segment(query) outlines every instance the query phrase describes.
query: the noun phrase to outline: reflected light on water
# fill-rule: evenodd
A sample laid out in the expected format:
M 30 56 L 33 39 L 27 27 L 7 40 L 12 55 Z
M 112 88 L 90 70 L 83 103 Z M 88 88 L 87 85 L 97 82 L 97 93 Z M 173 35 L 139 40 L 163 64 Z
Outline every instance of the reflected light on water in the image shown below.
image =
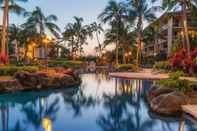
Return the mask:
M 185 128 L 185 123 L 183 113 L 180 119 L 180 122 L 179 131 L 186 131 L 184 130 Z
M 48 118 L 44 118 L 42 121 L 42 125 L 45 130 L 46 131 L 52 131 L 52 123 L 50 119 Z

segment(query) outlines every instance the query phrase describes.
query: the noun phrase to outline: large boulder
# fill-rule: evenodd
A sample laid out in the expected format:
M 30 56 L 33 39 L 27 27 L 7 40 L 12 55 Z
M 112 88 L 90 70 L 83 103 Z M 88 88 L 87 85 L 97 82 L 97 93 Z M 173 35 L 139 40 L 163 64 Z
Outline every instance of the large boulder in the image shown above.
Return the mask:
M 193 105 L 197 105 L 197 91 L 191 91 L 193 92 L 188 92 L 187 95 L 189 98 L 189 104 Z
M 182 111 L 181 106 L 187 104 L 188 102 L 188 97 L 186 96 L 182 93 L 175 91 L 173 92 L 172 92 L 161 94 L 151 99 L 151 101 L 149 101 L 150 106 L 152 111 L 153 111 L 160 114 L 167 115 L 175 115 L 181 112 Z
M 0 93 L 5 93 L 14 92 L 19 90 L 23 90 L 23 87 L 18 80 L 14 79 L 12 80 L 0 80 Z
M 151 87 L 151 88 L 147 93 L 147 97 L 148 101 L 152 101 L 152 99 L 162 94 L 170 93 L 176 91 L 175 89 L 171 88 L 164 88 L 160 87 L 155 86 Z
M 26 90 L 34 88 L 41 88 L 40 85 L 41 87 L 40 83 L 41 85 L 40 81 L 44 78 L 47 78 L 47 75 L 44 73 L 35 73 L 21 72 L 17 72 L 14 77 L 16 79 L 20 82 L 22 86 L 24 86 Z

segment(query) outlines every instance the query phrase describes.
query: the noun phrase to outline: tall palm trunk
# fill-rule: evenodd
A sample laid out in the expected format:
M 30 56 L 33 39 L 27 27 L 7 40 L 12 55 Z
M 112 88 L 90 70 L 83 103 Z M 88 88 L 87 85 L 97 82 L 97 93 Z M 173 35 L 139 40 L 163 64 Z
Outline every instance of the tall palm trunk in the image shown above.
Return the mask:
M 98 36 L 98 32 L 96 32 L 96 36 L 98 44 L 99 50 L 99 55 L 101 58 L 102 53 L 102 49 L 100 41 Z
M 116 52 L 116 65 L 120 64 L 119 63 L 119 55 L 118 42 L 116 44 L 116 50 L 115 48 Z
M 141 61 L 141 33 L 137 33 L 137 52 L 136 65 L 138 67 L 140 67 Z
M 4 4 L 3 15 L 3 22 L 2 33 L 1 48 L 1 53 L 6 54 L 7 56 L 8 52 L 7 46 L 8 42 L 8 20 L 9 6 L 9 0 L 4 0 Z
M 188 55 L 190 54 L 190 44 L 188 30 L 188 26 L 187 22 L 188 24 L 187 19 L 187 13 L 186 4 L 186 0 L 183 0 L 182 7 L 182 17 L 183 21 L 184 35 L 185 40 L 187 49 Z
M 141 50 L 142 46 L 141 48 L 142 44 L 141 46 L 142 42 L 142 28 L 143 30 L 142 23 L 142 18 L 143 17 L 139 16 L 137 27 L 137 41 L 136 39 L 137 47 L 137 51 L 136 66 L 139 67 L 140 67 L 141 61 L 141 55 L 142 51 L 141 53 L 142 48 Z
M 123 64 L 127 64 L 126 57 L 128 56 L 125 56 L 125 52 L 126 54 L 125 49 L 124 47 L 123 49 Z

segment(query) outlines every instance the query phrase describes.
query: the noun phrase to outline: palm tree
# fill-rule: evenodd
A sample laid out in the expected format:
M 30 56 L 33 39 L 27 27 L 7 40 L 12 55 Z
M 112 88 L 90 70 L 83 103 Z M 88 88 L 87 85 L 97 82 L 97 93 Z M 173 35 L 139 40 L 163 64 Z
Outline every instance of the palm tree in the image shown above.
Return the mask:
M 116 34 L 117 34 L 115 39 L 113 40 L 116 40 L 116 64 L 119 64 L 118 55 L 119 41 L 118 43 L 120 31 L 119 29 L 121 28 L 123 21 L 124 23 L 126 18 L 127 12 L 125 6 L 125 4 L 121 2 L 119 3 L 115 2 L 117 1 L 111 0 L 110 0 L 108 4 L 105 8 L 104 10 L 98 17 L 103 23 L 107 23 L 111 25 L 111 28 L 116 28 L 115 26 L 117 26 L 117 30 L 116 29 L 112 29 L 112 30 L 116 30 Z M 113 24 L 113 27 L 112 26 Z
M 132 18 L 132 23 L 135 23 L 136 25 L 136 35 L 137 39 L 136 37 L 137 49 L 137 54 L 136 63 L 137 67 L 139 67 L 141 59 L 142 44 L 142 40 L 143 26 L 145 22 L 151 22 L 156 18 L 154 12 L 154 11 L 158 9 L 159 8 L 153 7 L 155 6 L 150 7 L 147 1 L 148 0 L 130 0 L 129 3 L 129 5 L 131 5 L 129 9 L 129 16 L 131 20 Z
M 10 11 L 15 13 L 19 15 L 25 12 L 25 9 L 21 7 L 21 6 L 16 3 L 17 1 L 26 2 L 29 0 L 0 0 L 1 5 L 2 3 L 3 11 L 3 20 L 2 25 L 3 23 L 2 32 L 1 47 L 1 53 L 9 55 L 8 54 L 8 34 L 9 18 L 9 13 Z
M 22 35 L 21 31 L 22 31 L 21 27 L 17 26 L 14 24 L 12 24 L 9 28 L 9 43 L 13 43 L 14 44 L 14 48 L 10 48 L 8 49 L 13 49 L 14 53 L 15 51 L 15 55 L 17 62 L 19 59 L 19 48 L 20 44 L 19 46 L 21 39 Z M 9 51 L 10 53 L 10 50 Z
M 102 52 L 103 48 L 99 39 L 99 36 L 104 30 L 101 25 L 102 24 L 99 24 L 95 22 L 90 25 L 92 30 L 92 32 L 94 32 L 95 33 L 98 44 L 98 46 L 94 49 L 98 50 L 99 54 L 100 57 L 102 54 Z
M 74 16 L 76 17 L 74 17 L 74 22 L 72 23 L 68 23 L 66 26 L 65 30 L 63 34 L 64 38 L 65 41 L 68 42 L 68 46 L 72 46 L 71 47 L 72 58 L 75 59 L 74 55 L 76 56 L 77 54 L 78 52 L 80 57 L 83 50 L 83 45 L 87 45 L 88 44 L 87 41 L 88 37 L 92 38 L 92 30 L 90 26 L 88 25 L 84 25 L 83 22 L 83 18 L 79 17 Z
M 58 20 L 57 16 L 53 15 L 53 14 L 46 16 L 45 15 L 42 11 L 41 8 L 37 7 L 31 12 L 24 13 L 26 14 L 24 15 L 28 17 L 27 22 L 23 25 L 26 26 L 28 28 L 35 28 L 37 33 L 39 33 L 41 36 L 46 35 L 47 31 L 48 31 L 53 35 L 58 38 L 59 38 L 59 34 L 60 30 L 58 26 L 53 22 L 56 22 Z
M 190 53 L 190 44 L 188 30 L 188 26 L 187 15 L 188 9 L 192 8 L 192 6 L 196 6 L 197 5 L 197 1 L 195 0 L 162 0 L 162 7 L 168 11 L 173 9 L 178 5 L 180 5 L 181 6 L 182 14 L 183 29 L 184 35 L 183 43 L 183 47 L 186 47 L 188 52 L 188 56 Z M 153 0 L 153 2 L 157 1 L 158 0 Z
M 71 55 L 70 55 L 72 59 L 74 59 L 73 55 L 74 57 L 75 48 L 74 48 L 76 43 L 75 43 L 74 39 L 75 41 L 75 32 L 73 23 L 68 23 L 65 28 L 65 31 L 63 33 L 63 37 L 64 41 L 66 41 L 69 47 L 71 47 L 70 51 Z

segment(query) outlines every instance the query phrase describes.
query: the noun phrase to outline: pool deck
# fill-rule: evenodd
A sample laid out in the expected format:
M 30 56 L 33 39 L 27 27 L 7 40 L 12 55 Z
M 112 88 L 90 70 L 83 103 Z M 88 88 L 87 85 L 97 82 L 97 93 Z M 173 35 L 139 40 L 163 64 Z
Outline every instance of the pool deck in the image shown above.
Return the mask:
M 145 69 L 141 70 L 142 71 L 135 73 L 137 72 L 122 72 L 110 73 L 109 75 L 112 77 L 118 78 L 133 79 L 148 80 L 160 80 L 169 78 L 169 75 L 165 73 L 155 73 L 150 69 Z
M 109 73 L 110 76 L 116 78 L 132 79 L 143 80 L 160 80 L 167 79 L 169 78 L 169 74 L 167 73 L 163 73 L 155 72 L 151 69 L 142 69 L 141 71 L 137 72 L 121 72 Z M 196 82 L 197 84 L 197 79 L 193 77 L 181 77 L 180 79 L 184 80 L 188 80 L 192 82 Z
M 183 105 L 182 108 L 183 111 L 188 114 L 195 118 L 197 121 L 197 105 Z

